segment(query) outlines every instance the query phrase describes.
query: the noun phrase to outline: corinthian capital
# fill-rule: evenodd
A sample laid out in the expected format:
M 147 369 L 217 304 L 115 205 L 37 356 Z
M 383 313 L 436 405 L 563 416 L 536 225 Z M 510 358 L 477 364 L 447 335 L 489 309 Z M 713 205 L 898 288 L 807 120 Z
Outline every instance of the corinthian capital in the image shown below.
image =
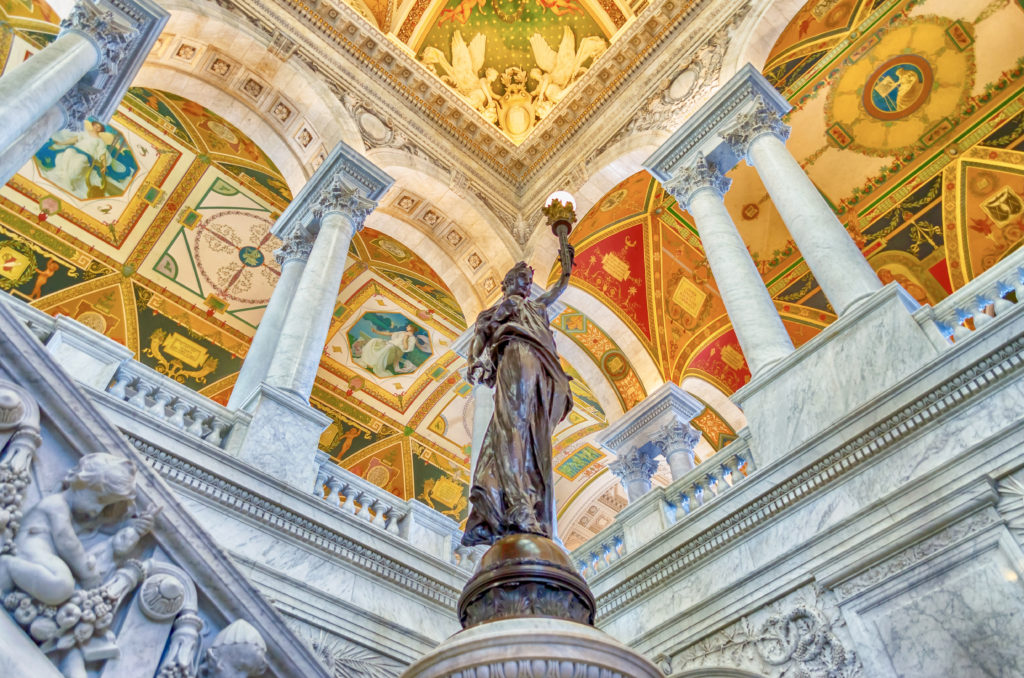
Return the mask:
M 332 212 L 342 214 L 350 221 L 356 231 L 361 230 L 366 217 L 376 208 L 377 202 L 364 197 L 354 188 L 347 184 L 341 176 L 334 176 L 320 192 L 312 209 L 317 217 L 321 218 Z
M 688 423 L 678 421 L 664 427 L 654 437 L 653 442 L 659 446 L 666 458 L 678 452 L 686 452 L 691 455 L 700 438 L 700 432 Z
M 298 229 L 290 235 L 285 237 L 282 247 L 274 251 L 274 256 L 279 265 L 283 266 L 286 262 L 298 259 L 303 261 L 307 261 L 313 244 L 313 239 L 307 235 L 304 231 Z
M 654 458 L 640 449 L 636 448 L 619 457 L 609 464 L 609 470 L 626 485 L 639 481 L 650 481 L 657 470 L 658 464 Z
M 696 160 L 692 166 L 680 169 L 671 179 L 663 183 L 664 188 L 672 195 L 683 209 L 687 209 L 694 195 L 703 190 L 713 190 L 720 199 L 731 185 L 731 180 L 722 174 L 713 163 L 708 161 L 703 154 L 698 154 Z
M 757 138 L 769 133 L 784 142 L 788 139 L 791 129 L 788 125 L 782 122 L 777 113 L 769 107 L 761 96 L 756 96 L 754 109 L 750 112 L 739 116 L 734 126 L 721 132 L 720 135 L 731 148 L 736 155 L 749 161 L 748 154 L 751 143 Z
M 62 32 L 74 31 L 83 35 L 92 41 L 96 46 L 100 56 L 96 71 L 103 76 L 110 76 L 116 73 L 129 54 L 132 43 L 139 37 L 139 30 L 116 21 L 112 12 L 101 10 L 92 3 L 79 1 L 75 4 L 70 13 L 60 22 Z

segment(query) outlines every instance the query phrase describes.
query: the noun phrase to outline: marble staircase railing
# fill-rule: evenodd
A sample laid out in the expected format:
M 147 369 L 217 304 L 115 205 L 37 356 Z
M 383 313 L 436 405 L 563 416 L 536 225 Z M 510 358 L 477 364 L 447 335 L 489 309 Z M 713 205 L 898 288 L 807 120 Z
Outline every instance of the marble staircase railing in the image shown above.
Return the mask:
M 966 338 L 1024 302 L 1024 247 L 1011 254 L 955 292 L 932 307 L 926 306 L 915 312 L 915 317 L 920 325 L 927 330 L 932 326 L 936 327 L 944 338 L 947 345 Z
M 726 493 L 745 480 L 749 473 L 753 471 L 753 459 L 745 440 L 741 439 L 726 446 L 665 488 L 666 513 L 670 523 L 673 524 L 683 519 L 693 511 Z
M 626 552 L 624 536 L 622 526 L 613 523 L 608 529 L 604 530 L 572 551 L 572 557 L 581 576 L 587 578 L 605 570 L 624 556 Z
M 219 404 L 179 383 L 173 379 L 133 360 L 126 360 L 120 364 L 111 383 L 106 390 L 108 394 L 135 407 L 142 412 L 217 447 L 223 447 L 223 442 L 233 423 L 235 414 Z
M 572 551 L 571 555 L 582 576 L 589 579 L 613 570 L 627 555 L 636 553 L 660 534 L 687 520 L 694 512 L 733 490 L 747 479 L 755 466 L 748 438 L 741 434 L 740 438 L 727 445 L 668 486 L 655 488 L 620 512 L 613 523 L 589 540 Z
M 313 495 L 344 512 L 366 521 L 371 525 L 401 536 L 400 523 L 405 517 L 408 511 L 403 500 L 339 466 L 325 453 L 317 452 L 318 471 L 313 490 Z

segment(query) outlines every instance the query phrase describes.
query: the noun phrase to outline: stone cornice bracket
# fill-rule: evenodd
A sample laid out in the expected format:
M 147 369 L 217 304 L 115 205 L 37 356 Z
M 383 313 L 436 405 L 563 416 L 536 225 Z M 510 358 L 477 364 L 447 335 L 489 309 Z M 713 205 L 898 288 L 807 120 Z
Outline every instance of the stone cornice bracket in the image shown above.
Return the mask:
M 284 241 L 282 247 L 274 251 L 274 256 L 279 266 L 282 266 L 289 261 L 297 260 L 307 261 L 312 248 L 313 240 L 305 231 L 297 230 L 291 233 Z
M 169 17 L 169 13 L 153 0 L 105 0 L 101 2 L 79 0 L 61 23 L 61 33 L 76 32 L 94 44 L 99 54 L 97 66 L 80 84 L 61 99 L 67 126 L 78 127 L 89 116 L 105 121 L 110 119 L 152 48 Z
M 314 174 L 285 210 L 272 229 L 274 235 L 287 242 L 292 235 L 301 238 L 306 234 L 315 234 L 319 231 L 321 219 L 332 213 L 340 214 L 349 220 L 355 230 L 360 230 L 366 217 L 376 206 L 378 201 L 392 185 L 395 180 L 344 142 L 339 142 Z
M 769 107 L 762 96 L 756 96 L 753 110 L 737 117 L 736 125 L 719 133 L 732 150 L 736 156 L 749 162 L 748 151 L 751 144 L 754 140 L 765 134 L 771 134 L 784 143 L 788 140 L 791 130 L 789 126 L 782 122 L 778 112 L 774 108 Z
M 693 197 L 699 192 L 705 190 L 712 190 L 720 200 L 731 186 L 732 181 L 723 175 L 714 163 L 707 160 L 702 153 L 698 153 L 695 161 L 692 166 L 680 168 L 675 176 L 662 183 L 665 190 L 672 195 L 683 209 L 687 209 Z
M 789 102 L 750 64 L 746 64 L 673 134 L 643 165 L 653 176 L 664 184 L 679 175 L 682 169 L 694 166 L 701 155 L 723 175 L 735 167 L 741 158 L 721 135 L 727 130 L 732 131 L 746 115 L 753 113 L 756 119 L 765 120 L 765 113 L 755 111 L 759 106 L 779 117 L 791 109 Z
M 614 452 L 625 451 L 634 446 L 640 446 L 650 442 L 664 432 L 665 428 L 680 422 L 687 426 L 689 421 L 705 409 L 705 405 L 674 383 L 666 382 L 622 417 L 598 434 L 597 441 L 600 445 Z

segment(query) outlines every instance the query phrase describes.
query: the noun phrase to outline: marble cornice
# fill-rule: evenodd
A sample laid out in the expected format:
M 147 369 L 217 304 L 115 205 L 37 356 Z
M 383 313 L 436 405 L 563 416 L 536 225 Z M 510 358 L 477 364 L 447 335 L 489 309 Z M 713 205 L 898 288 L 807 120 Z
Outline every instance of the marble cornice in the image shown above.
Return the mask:
M 1024 368 L 1024 336 L 1018 335 L 1007 343 L 933 388 L 926 393 L 785 480 L 684 542 L 636 573 L 627 577 L 597 599 L 599 616 L 612 614 L 650 593 L 694 564 L 731 545 L 746 534 L 833 484 L 854 469 L 914 435 L 929 424 L 982 397 L 998 385 Z M 627 559 L 635 558 L 637 554 L 630 554 Z
M 461 591 L 443 582 L 419 572 L 384 554 L 369 548 L 338 531 L 303 516 L 222 477 L 214 474 L 159 447 L 125 432 L 124 437 L 150 464 L 165 480 L 268 526 L 273 530 L 283 532 L 323 553 L 330 558 L 343 560 L 447 610 L 454 610 Z
M 384 37 L 345 3 L 325 5 L 339 16 L 332 22 L 323 17 L 315 1 L 284 0 L 278 5 L 259 0 L 214 0 L 218 5 L 245 18 L 269 36 L 275 25 L 297 44 L 295 56 L 326 80 L 335 92 L 350 92 L 369 106 L 378 106 L 379 115 L 392 119 L 439 167 L 474 167 L 474 177 L 486 192 L 520 198 L 536 185 L 550 184 L 557 174 L 564 173 L 564 159 L 558 153 L 570 140 L 578 139 L 581 128 L 599 126 L 600 135 L 585 134 L 588 148 L 573 148 L 575 161 L 587 157 L 622 125 L 600 125 L 603 111 L 614 109 L 617 123 L 621 115 L 643 103 L 630 96 L 628 102 L 619 102 L 623 90 L 644 67 L 657 61 L 685 26 L 701 29 L 688 32 L 706 37 L 747 7 L 743 2 L 734 2 L 726 9 L 707 0 L 658 0 L 633 22 L 545 120 L 517 147 L 496 128 L 483 120 L 467 103 L 418 63 L 406 48 Z M 655 74 L 643 74 L 647 93 L 656 93 L 660 84 Z M 454 149 L 437 148 L 437 133 Z M 419 127 L 411 122 L 422 114 L 430 123 Z M 517 204 L 513 212 L 528 212 Z M 671 64 L 659 64 L 661 71 Z

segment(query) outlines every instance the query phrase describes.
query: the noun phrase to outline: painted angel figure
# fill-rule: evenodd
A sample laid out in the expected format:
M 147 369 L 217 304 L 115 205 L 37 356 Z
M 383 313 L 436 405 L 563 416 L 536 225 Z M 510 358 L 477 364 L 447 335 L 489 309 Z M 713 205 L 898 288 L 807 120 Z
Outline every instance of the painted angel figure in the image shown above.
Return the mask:
M 539 84 L 529 93 L 535 97 L 538 116 L 542 119 L 566 95 L 569 85 L 588 70 L 582 65 L 589 60 L 595 58 L 605 51 L 606 43 L 602 38 L 594 36 L 583 37 L 577 49 L 574 32 L 566 25 L 557 52 L 551 48 L 539 33 L 534 33 L 529 39 L 535 59 L 539 67 L 531 70 L 530 77 Z
M 452 87 L 477 110 L 486 115 L 496 107 L 495 96 L 491 86 L 498 75 L 494 69 L 487 69 L 484 77 L 480 77 L 479 73 L 484 63 L 486 43 L 486 37 L 482 32 L 475 35 L 468 45 L 463 38 L 460 31 L 454 31 L 451 46 L 452 59 L 450 63 L 443 53 L 435 47 L 429 46 L 425 48 L 420 60 L 430 67 L 438 67 L 442 68 L 441 78 Z

